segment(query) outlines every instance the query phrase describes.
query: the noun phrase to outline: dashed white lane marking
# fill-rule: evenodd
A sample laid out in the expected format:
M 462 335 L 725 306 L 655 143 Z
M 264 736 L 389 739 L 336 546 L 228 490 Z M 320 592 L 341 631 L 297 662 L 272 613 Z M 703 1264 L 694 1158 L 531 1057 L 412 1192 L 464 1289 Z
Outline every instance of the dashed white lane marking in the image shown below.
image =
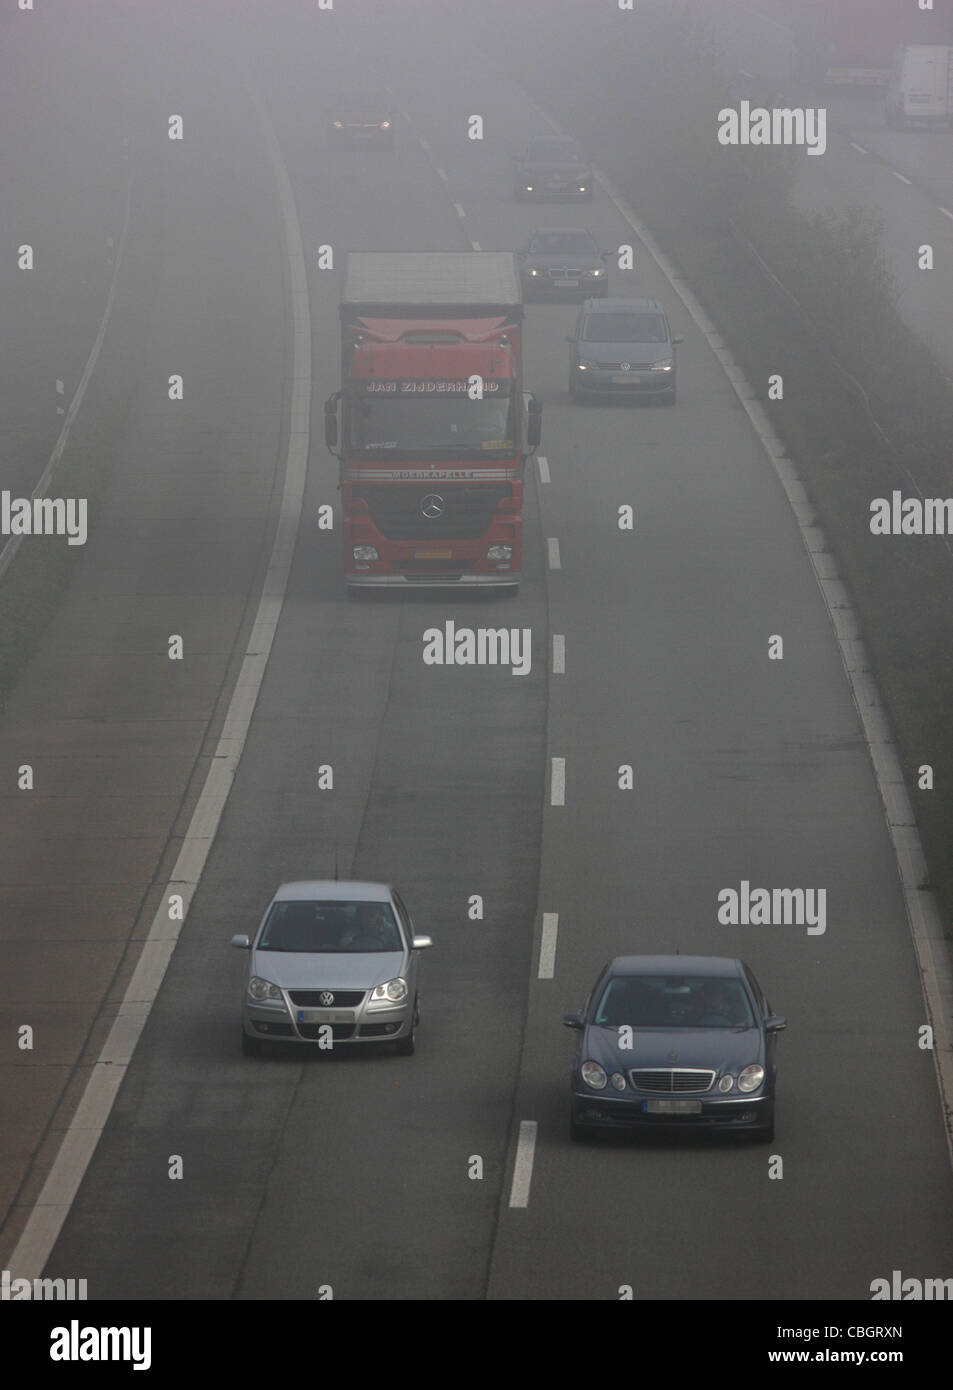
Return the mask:
M 565 674 L 565 635 L 554 634 L 553 639 L 553 674 Z
M 15 1277 L 39 1278 L 54 1246 L 93 1155 L 174 952 L 183 921 L 169 919 L 169 894 L 181 894 L 186 917 L 210 852 L 239 763 L 281 613 L 301 515 L 309 450 L 311 401 L 311 325 L 305 255 L 290 182 L 275 135 L 256 92 L 248 93 L 257 111 L 274 170 L 283 217 L 293 313 L 293 366 L 286 469 L 278 524 L 258 609 L 209 771 L 133 975 L 46 1180 L 9 1262 Z
M 911 186 L 912 181 L 908 178 L 897 171 L 891 170 L 891 175 L 907 186 Z
M 462 206 L 459 202 L 454 202 L 453 205 L 455 211 L 460 219 L 464 219 L 465 215 L 464 210 Z
M 565 806 L 565 758 L 554 756 L 551 760 L 551 806 Z
M 547 456 L 537 455 L 537 464 L 541 483 L 548 484 L 551 480 Z
M 480 243 L 474 240 L 471 240 L 471 246 L 474 251 L 480 251 L 481 249 Z
M 552 979 L 554 975 L 555 957 L 558 926 L 558 913 L 544 912 L 543 916 L 538 975 L 539 979 Z
M 558 538 L 547 538 L 548 563 L 551 569 L 561 569 L 561 562 Z
M 440 167 L 436 165 L 436 172 L 443 182 L 448 182 L 448 176 L 444 170 Z
M 850 147 L 862 154 L 866 155 L 870 152 L 860 145 L 852 141 L 848 143 L 850 143 Z
M 940 206 L 939 211 L 949 219 L 953 220 L 953 212 L 946 208 L 947 207 Z
M 524 1208 L 528 1206 L 537 1131 L 537 1121 L 521 1121 L 509 1203 L 511 1208 Z

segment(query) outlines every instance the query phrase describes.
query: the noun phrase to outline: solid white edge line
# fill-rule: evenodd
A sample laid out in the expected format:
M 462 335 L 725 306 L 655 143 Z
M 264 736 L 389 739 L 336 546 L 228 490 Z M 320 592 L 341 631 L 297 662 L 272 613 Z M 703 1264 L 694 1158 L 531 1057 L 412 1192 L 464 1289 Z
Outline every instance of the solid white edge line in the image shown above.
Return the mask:
M 64 451 L 70 431 L 81 406 L 90 379 L 99 357 L 112 311 L 129 228 L 133 179 L 130 173 L 127 185 L 124 218 L 105 306 L 98 332 L 91 348 L 76 390 L 66 413 L 62 427 L 48 462 L 32 492 L 31 499 L 43 496 Z M 0 579 L 4 575 L 15 557 L 23 538 L 22 534 L 10 535 L 0 552 Z M 64 384 L 56 381 L 57 394 L 63 394 Z
M 438 175 L 442 181 L 447 182 L 448 180 L 448 176 L 444 170 L 440 166 L 435 166 Z
M 460 219 L 465 219 L 465 214 L 464 210 L 462 206 L 459 202 L 455 202 L 451 205 L 453 205 L 455 211 Z
M 542 484 L 549 484 L 551 480 L 548 462 L 548 457 L 541 455 L 537 455 L 537 463 L 540 481 Z
M 256 91 L 247 88 L 258 113 L 274 169 L 285 227 L 286 248 L 290 264 L 294 357 L 286 470 L 279 520 L 258 609 L 215 753 L 177 858 L 136 967 L 52 1167 L 10 1260 L 11 1277 L 39 1278 L 58 1237 L 99 1140 L 174 951 L 183 922 L 168 920 L 168 894 L 182 893 L 186 916 L 206 863 L 242 753 L 283 604 L 303 502 L 309 447 L 311 395 L 311 326 L 305 256 L 289 178 L 271 124 Z
M 891 169 L 890 174 L 904 184 L 910 186 L 912 182 L 910 179 L 897 171 Z
M 551 796 L 550 805 L 555 806 L 565 806 L 565 767 L 566 761 L 564 757 L 552 757 L 551 762 Z
M 940 206 L 939 209 L 940 213 L 953 221 L 953 211 L 951 211 L 944 206 Z
M 555 958 L 558 928 L 558 913 L 550 912 L 544 912 L 542 918 L 542 925 L 538 974 L 538 979 L 552 979 L 554 976 Z
M 849 142 L 851 148 L 862 154 L 867 155 L 869 151 L 855 142 Z
M 510 1208 L 524 1208 L 528 1207 L 537 1132 L 537 1121 L 521 1121 L 519 1131 L 509 1203 Z
M 565 674 L 565 635 L 553 634 L 553 674 Z
M 547 543 L 549 567 L 555 570 L 561 568 L 561 562 L 558 538 L 548 538 Z
M 830 618 L 867 745 L 893 847 L 929 1023 L 933 1027 L 935 1065 L 941 1114 L 950 1160 L 953 1165 L 953 973 L 937 901 L 919 885 L 927 879 L 926 863 L 896 748 L 864 650 L 854 614 L 842 584 L 832 582 L 823 551 L 816 546 L 817 529 L 809 508 L 804 507 L 804 490 L 794 465 L 752 387 L 726 348 L 721 346 L 717 330 L 668 258 L 602 170 L 594 169 L 595 177 L 628 224 L 632 227 L 714 353 L 752 425 L 788 498 Z

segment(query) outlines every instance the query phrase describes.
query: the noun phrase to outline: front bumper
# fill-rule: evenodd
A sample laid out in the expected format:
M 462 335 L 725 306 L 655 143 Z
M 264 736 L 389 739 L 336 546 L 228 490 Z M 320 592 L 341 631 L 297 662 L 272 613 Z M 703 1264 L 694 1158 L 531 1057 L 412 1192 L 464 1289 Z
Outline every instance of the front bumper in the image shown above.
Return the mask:
M 558 200 L 578 200 L 582 201 L 591 199 L 593 187 L 592 180 L 562 181 L 556 186 L 545 179 L 541 182 L 526 180 L 519 185 L 520 197 L 535 201 Z M 580 189 L 581 184 L 585 185 L 582 192 Z M 527 187 L 531 182 L 532 188 Z
M 330 1025 L 333 1046 L 368 1044 L 403 1038 L 412 1031 L 415 1002 L 411 993 L 400 1005 L 370 1009 L 366 1001 L 354 1007 L 334 1007 L 325 1009 L 299 1006 L 290 999 L 288 991 L 284 991 L 283 1005 L 258 1003 L 245 999 L 242 1016 L 243 1031 L 248 1036 L 264 1042 L 307 1043 L 318 1045 L 327 1034 L 322 1034 L 321 1029 Z
M 452 571 L 396 574 L 390 573 L 375 573 L 357 574 L 348 572 L 345 577 L 348 588 L 404 589 L 410 587 L 430 588 L 507 587 L 517 587 L 521 577 L 519 571 L 508 570 L 489 573 Z
M 765 1129 L 772 1123 L 774 1103 L 773 1096 L 759 1093 L 748 1096 L 726 1095 L 698 1097 L 702 1109 L 696 1114 L 664 1115 L 647 1113 L 643 1108 L 646 1101 L 691 1099 L 683 1097 L 648 1096 L 640 1093 L 607 1095 L 585 1087 L 574 1085 L 571 1092 L 571 1116 L 574 1123 L 595 1129 L 630 1130 L 710 1130 L 755 1131 Z
M 599 368 L 582 371 L 573 368 L 573 383 L 575 390 L 582 394 L 613 396 L 622 395 L 638 397 L 665 396 L 676 389 L 676 371 L 644 371 L 636 370 L 626 373 Z
M 522 279 L 524 298 L 573 297 L 580 294 L 586 298 L 602 297 L 608 295 L 608 276 L 593 277 L 584 275 L 570 283 L 565 283 L 565 277 L 553 278 L 547 272 L 536 277 L 526 276 Z

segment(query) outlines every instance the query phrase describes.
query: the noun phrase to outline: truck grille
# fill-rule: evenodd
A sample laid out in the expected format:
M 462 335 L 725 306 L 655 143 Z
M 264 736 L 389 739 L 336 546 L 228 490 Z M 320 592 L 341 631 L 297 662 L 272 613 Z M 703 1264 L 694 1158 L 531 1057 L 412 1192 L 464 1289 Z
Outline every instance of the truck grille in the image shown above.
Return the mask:
M 637 1091 L 673 1094 L 706 1092 L 711 1088 L 715 1075 L 714 1071 L 698 1069 L 662 1069 L 634 1069 L 629 1072 L 630 1085 Z
M 376 484 L 354 488 L 354 496 L 367 502 L 372 519 L 379 532 L 388 540 L 428 542 L 477 539 L 486 534 L 498 503 L 513 492 L 509 484 L 469 486 L 436 482 L 432 485 Z M 438 496 L 443 506 L 442 514 L 432 518 L 423 515 L 421 509 L 424 498 Z

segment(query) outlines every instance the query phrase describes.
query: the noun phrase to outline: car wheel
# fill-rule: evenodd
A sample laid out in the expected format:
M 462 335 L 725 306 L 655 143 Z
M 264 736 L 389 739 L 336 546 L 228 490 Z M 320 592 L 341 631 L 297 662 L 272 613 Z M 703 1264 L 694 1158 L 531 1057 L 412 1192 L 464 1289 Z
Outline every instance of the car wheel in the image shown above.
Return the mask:
M 242 1054 L 247 1057 L 261 1057 L 263 1050 L 263 1043 L 258 1039 L 250 1036 L 242 1030 L 242 1035 L 241 1039 L 242 1047 Z
M 663 404 L 673 406 L 676 404 L 677 396 L 677 388 L 673 387 L 663 398 Z
M 416 997 L 411 1032 L 406 1036 L 398 1040 L 395 1045 L 395 1054 L 401 1056 L 412 1056 L 415 1051 L 415 1044 L 416 1030 L 419 1020 L 419 1010 Z

